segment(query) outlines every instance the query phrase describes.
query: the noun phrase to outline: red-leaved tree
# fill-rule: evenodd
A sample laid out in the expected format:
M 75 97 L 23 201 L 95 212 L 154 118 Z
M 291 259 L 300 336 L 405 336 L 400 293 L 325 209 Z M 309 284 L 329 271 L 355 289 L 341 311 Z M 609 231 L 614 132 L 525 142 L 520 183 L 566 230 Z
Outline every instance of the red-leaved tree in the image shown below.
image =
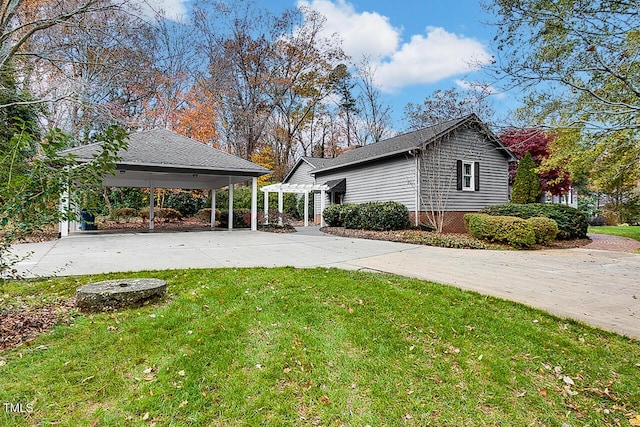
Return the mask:
M 520 159 L 529 151 L 534 161 L 538 167 L 550 156 L 550 144 L 556 136 L 556 134 L 533 128 L 529 129 L 512 129 L 506 130 L 499 135 L 500 140 Z M 559 168 L 548 170 L 539 170 L 538 173 L 540 183 L 540 187 L 543 192 L 549 192 L 554 195 L 560 195 L 569 191 L 571 184 L 569 173 Z M 513 163 L 510 167 L 510 182 L 512 182 L 516 172 L 517 164 Z

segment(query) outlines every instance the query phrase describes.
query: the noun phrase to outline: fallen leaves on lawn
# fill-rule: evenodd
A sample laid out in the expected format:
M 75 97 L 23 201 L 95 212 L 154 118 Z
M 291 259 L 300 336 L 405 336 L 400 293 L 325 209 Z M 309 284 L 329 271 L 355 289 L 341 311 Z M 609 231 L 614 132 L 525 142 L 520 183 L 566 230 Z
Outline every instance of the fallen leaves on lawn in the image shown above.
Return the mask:
M 73 302 L 66 302 L 59 305 L 54 305 L 46 306 L 34 309 L 22 309 L 11 311 L 0 312 L 0 351 L 17 347 L 34 339 L 37 335 L 50 329 L 58 322 L 59 318 L 63 316 L 71 310 L 73 306 Z

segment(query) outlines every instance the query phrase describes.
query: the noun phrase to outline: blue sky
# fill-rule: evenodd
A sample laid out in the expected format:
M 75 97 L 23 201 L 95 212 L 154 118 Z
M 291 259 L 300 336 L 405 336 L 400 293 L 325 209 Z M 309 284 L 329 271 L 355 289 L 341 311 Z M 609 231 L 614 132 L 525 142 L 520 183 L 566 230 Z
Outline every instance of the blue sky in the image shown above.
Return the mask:
M 327 18 L 327 33 L 338 33 L 344 41 L 343 47 L 355 62 L 363 55 L 369 56 L 376 64 L 376 77 L 387 102 L 392 105 L 396 128 L 402 128 L 402 112 L 407 102 L 420 103 L 437 89 L 461 88 L 486 80 L 486 73 L 477 69 L 477 64 L 487 64 L 492 60 L 491 42 L 495 29 L 486 25 L 492 19 L 481 7 L 478 0 L 451 0 L 446 2 L 434 0 L 277 0 L 257 0 L 257 4 L 277 12 L 291 7 L 304 6 L 317 10 Z M 164 9 L 169 17 L 184 14 L 188 9 L 189 0 L 152 0 Z M 507 98 L 496 93 L 492 98 L 496 109 L 504 114 L 508 108 Z

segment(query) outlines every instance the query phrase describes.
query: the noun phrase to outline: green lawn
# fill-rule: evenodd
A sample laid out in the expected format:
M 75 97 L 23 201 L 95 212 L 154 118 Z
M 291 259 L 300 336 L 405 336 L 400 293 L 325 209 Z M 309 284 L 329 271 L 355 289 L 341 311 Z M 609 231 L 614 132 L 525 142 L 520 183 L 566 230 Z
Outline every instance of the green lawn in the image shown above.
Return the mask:
M 541 426 L 629 425 L 640 411 L 640 346 L 638 341 L 618 336 L 516 304 L 428 282 L 378 274 L 334 270 L 281 268 L 277 269 L 225 269 L 164 271 L 145 275 L 168 280 L 170 295 L 162 305 L 113 313 L 88 315 L 72 311 L 71 321 L 45 333 L 28 346 L 0 353 L 0 402 L 21 402 L 33 406 L 32 413 L 15 414 L 0 410 L 0 425 L 139 426 L 317 425 L 330 426 L 398 425 Z M 0 284 L 1 306 L 35 306 L 67 299 L 80 284 L 117 277 L 108 275 Z
M 604 234 L 613 235 L 631 238 L 640 241 L 640 226 L 599 226 L 593 227 L 589 227 L 589 233 Z

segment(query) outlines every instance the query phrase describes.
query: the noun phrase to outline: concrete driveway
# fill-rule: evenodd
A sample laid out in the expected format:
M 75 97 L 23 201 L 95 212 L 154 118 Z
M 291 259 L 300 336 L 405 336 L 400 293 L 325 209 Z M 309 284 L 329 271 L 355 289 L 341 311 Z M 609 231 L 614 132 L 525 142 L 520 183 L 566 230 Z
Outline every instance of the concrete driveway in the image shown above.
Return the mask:
M 518 302 L 635 338 L 640 338 L 640 254 L 584 249 L 533 251 L 492 251 L 447 249 L 388 242 L 337 237 L 323 234 L 312 228 L 299 233 L 279 234 L 239 230 L 215 231 L 76 235 L 55 241 L 14 246 L 14 252 L 21 254 L 33 252 L 32 256 L 20 264 L 19 268 L 30 276 L 70 275 L 177 268 L 254 267 L 292 266 L 297 267 L 333 267 L 345 269 L 363 269 L 391 273 L 443 283 Z

